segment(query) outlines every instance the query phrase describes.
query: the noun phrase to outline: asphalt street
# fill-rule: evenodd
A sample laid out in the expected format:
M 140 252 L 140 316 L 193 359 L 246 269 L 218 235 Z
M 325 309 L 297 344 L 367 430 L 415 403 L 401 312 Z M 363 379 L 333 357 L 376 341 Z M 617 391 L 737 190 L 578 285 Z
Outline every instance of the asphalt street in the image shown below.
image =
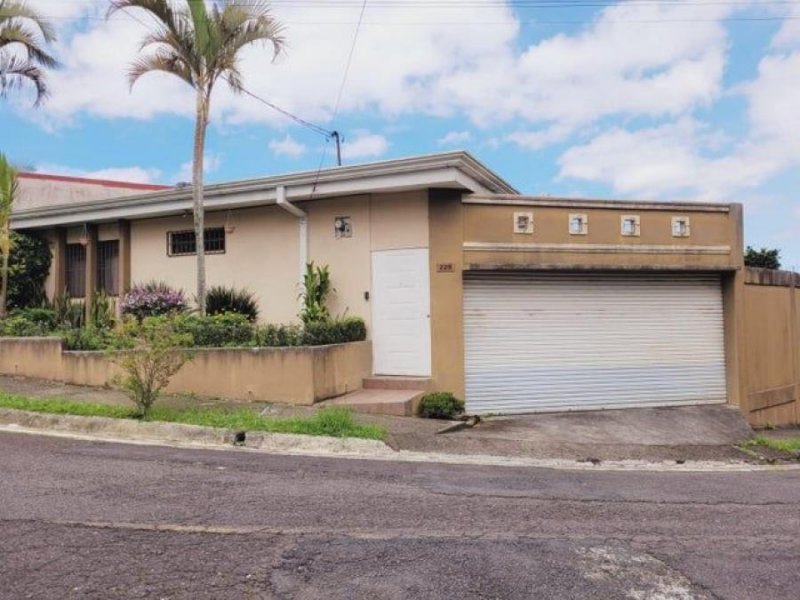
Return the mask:
M 800 472 L 678 473 L 579 471 L 395 463 L 357 460 L 287 457 L 240 451 L 213 451 L 102 443 L 0 432 L 0 598 L 215 598 L 566 598 L 671 600 L 706 599 L 798 600 L 800 596 Z

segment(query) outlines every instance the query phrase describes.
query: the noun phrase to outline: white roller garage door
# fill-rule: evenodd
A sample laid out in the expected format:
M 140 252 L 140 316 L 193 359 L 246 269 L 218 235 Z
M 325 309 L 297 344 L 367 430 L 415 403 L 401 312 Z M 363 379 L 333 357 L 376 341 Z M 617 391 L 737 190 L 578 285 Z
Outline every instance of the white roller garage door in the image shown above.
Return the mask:
M 464 315 L 467 412 L 475 413 L 510 413 L 726 402 L 722 293 L 718 276 L 591 274 L 487 274 L 465 278 Z

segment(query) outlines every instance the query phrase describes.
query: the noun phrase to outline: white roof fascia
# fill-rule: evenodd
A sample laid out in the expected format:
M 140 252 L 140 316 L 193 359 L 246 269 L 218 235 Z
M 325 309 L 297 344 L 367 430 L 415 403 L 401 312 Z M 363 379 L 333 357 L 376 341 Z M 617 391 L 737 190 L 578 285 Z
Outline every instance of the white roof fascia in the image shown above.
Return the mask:
M 489 186 L 514 194 L 515 190 L 464 151 L 326 170 L 318 173 L 308 172 L 237 182 L 206 186 L 204 204 L 207 211 L 275 204 L 277 186 L 285 186 L 289 201 L 301 201 L 337 196 L 400 191 L 435 187 L 459 189 L 474 193 L 491 193 Z M 12 215 L 12 227 L 22 229 L 72 225 L 90 222 L 151 218 L 180 214 L 192 210 L 192 189 L 188 188 L 74 204 L 29 209 Z

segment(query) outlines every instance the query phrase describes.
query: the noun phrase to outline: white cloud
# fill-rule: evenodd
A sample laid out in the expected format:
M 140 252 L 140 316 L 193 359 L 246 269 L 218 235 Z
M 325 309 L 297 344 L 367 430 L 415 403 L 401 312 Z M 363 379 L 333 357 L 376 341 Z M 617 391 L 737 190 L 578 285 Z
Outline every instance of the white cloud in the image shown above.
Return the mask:
M 86 170 L 50 163 L 36 164 L 36 172 L 54 175 L 60 175 L 76 177 L 83 177 L 93 179 L 100 179 L 133 183 L 145 183 L 147 184 L 158 183 L 161 176 L 161 171 L 157 169 L 147 168 L 137 166 L 110 168 L 95 170 Z
M 483 127 L 513 121 L 523 130 L 524 124 L 571 130 L 609 115 L 675 116 L 712 101 L 719 96 L 727 43 L 725 30 L 719 20 L 733 10 L 732 5 L 649 5 L 623 3 L 604 9 L 589 27 L 572 35 L 561 34 L 520 47 L 518 19 L 509 4 L 495 3 L 456 12 L 440 3 L 422 6 L 393 3 L 368 6 L 339 113 L 371 111 L 386 117 L 414 113 L 442 116 L 466 116 Z M 81 112 L 106 117 L 150 118 L 160 114 L 193 116 L 192 90 L 176 79 L 162 74 L 146 75 L 130 94 L 124 75 L 145 29 L 131 17 L 119 13 L 108 22 L 90 21 L 85 30 L 71 28 L 60 50 L 66 68 L 52 75 L 53 96 L 43 112 L 53 123 L 65 123 Z M 253 47 L 244 52 L 242 64 L 248 88 L 291 111 L 324 124 L 330 122 L 349 47 L 359 6 L 330 0 L 319 3 L 276 3 L 275 14 L 287 25 L 288 51 L 272 64 L 268 50 Z M 214 122 L 279 124 L 284 118 L 251 98 L 233 95 L 221 86 L 214 98 Z M 652 20 L 686 20 L 703 19 L 689 27 L 679 22 L 633 26 L 619 21 Z
M 355 138 L 351 140 L 346 139 L 342 145 L 342 155 L 344 159 L 356 159 L 375 158 L 385 154 L 389 147 L 389 142 L 384 136 L 366 131 L 358 131 Z
M 572 147 L 560 157 L 560 176 L 610 184 L 617 193 L 641 195 L 686 194 L 700 198 L 729 199 L 742 192 L 756 188 L 790 167 L 800 166 L 800 115 L 797 110 L 800 100 L 800 90 L 794 83 L 800 79 L 800 50 L 792 53 L 777 53 L 764 57 L 759 65 L 757 78 L 736 89 L 747 101 L 748 133 L 734 143 L 724 134 L 711 130 L 695 120 L 687 117 L 672 123 L 634 130 L 615 127 L 600 134 L 586 143 Z
M 470 131 L 451 131 L 444 135 L 444 136 L 437 140 L 438 145 L 445 146 L 457 146 L 469 142 L 472 138 Z
M 306 154 L 308 150 L 307 146 L 297 141 L 288 133 L 283 139 L 274 139 L 269 142 L 268 147 L 275 154 L 281 156 L 287 156 L 293 158 L 298 158 Z

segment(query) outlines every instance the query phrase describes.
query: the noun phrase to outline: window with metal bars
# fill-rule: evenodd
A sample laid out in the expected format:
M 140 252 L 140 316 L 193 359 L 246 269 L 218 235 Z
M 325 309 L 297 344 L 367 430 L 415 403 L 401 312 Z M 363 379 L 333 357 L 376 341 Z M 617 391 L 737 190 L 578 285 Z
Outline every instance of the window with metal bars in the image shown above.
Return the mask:
M 109 295 L 114 296 L 118 295 L 119 291 L 119 240 L 110 240 L 97 242 L 97 289 Z
M 66 249 L 65 274 L 67 294 L 72 298 L 83 298 L 85 294 L 86 272 L 86 248 L 81 244 L 67 244 Z
M 169 256 L 182 256 L 196 254 L 196 237 L 194 231 L 189 230 L 185 231 L 167 232 L 167 248 Z M 221 254 L 226 252 L 226 236 L 224 227 L 217 228 L 208 228 L 204 230 L 204 245 L 206 253 L 215 254 Z

